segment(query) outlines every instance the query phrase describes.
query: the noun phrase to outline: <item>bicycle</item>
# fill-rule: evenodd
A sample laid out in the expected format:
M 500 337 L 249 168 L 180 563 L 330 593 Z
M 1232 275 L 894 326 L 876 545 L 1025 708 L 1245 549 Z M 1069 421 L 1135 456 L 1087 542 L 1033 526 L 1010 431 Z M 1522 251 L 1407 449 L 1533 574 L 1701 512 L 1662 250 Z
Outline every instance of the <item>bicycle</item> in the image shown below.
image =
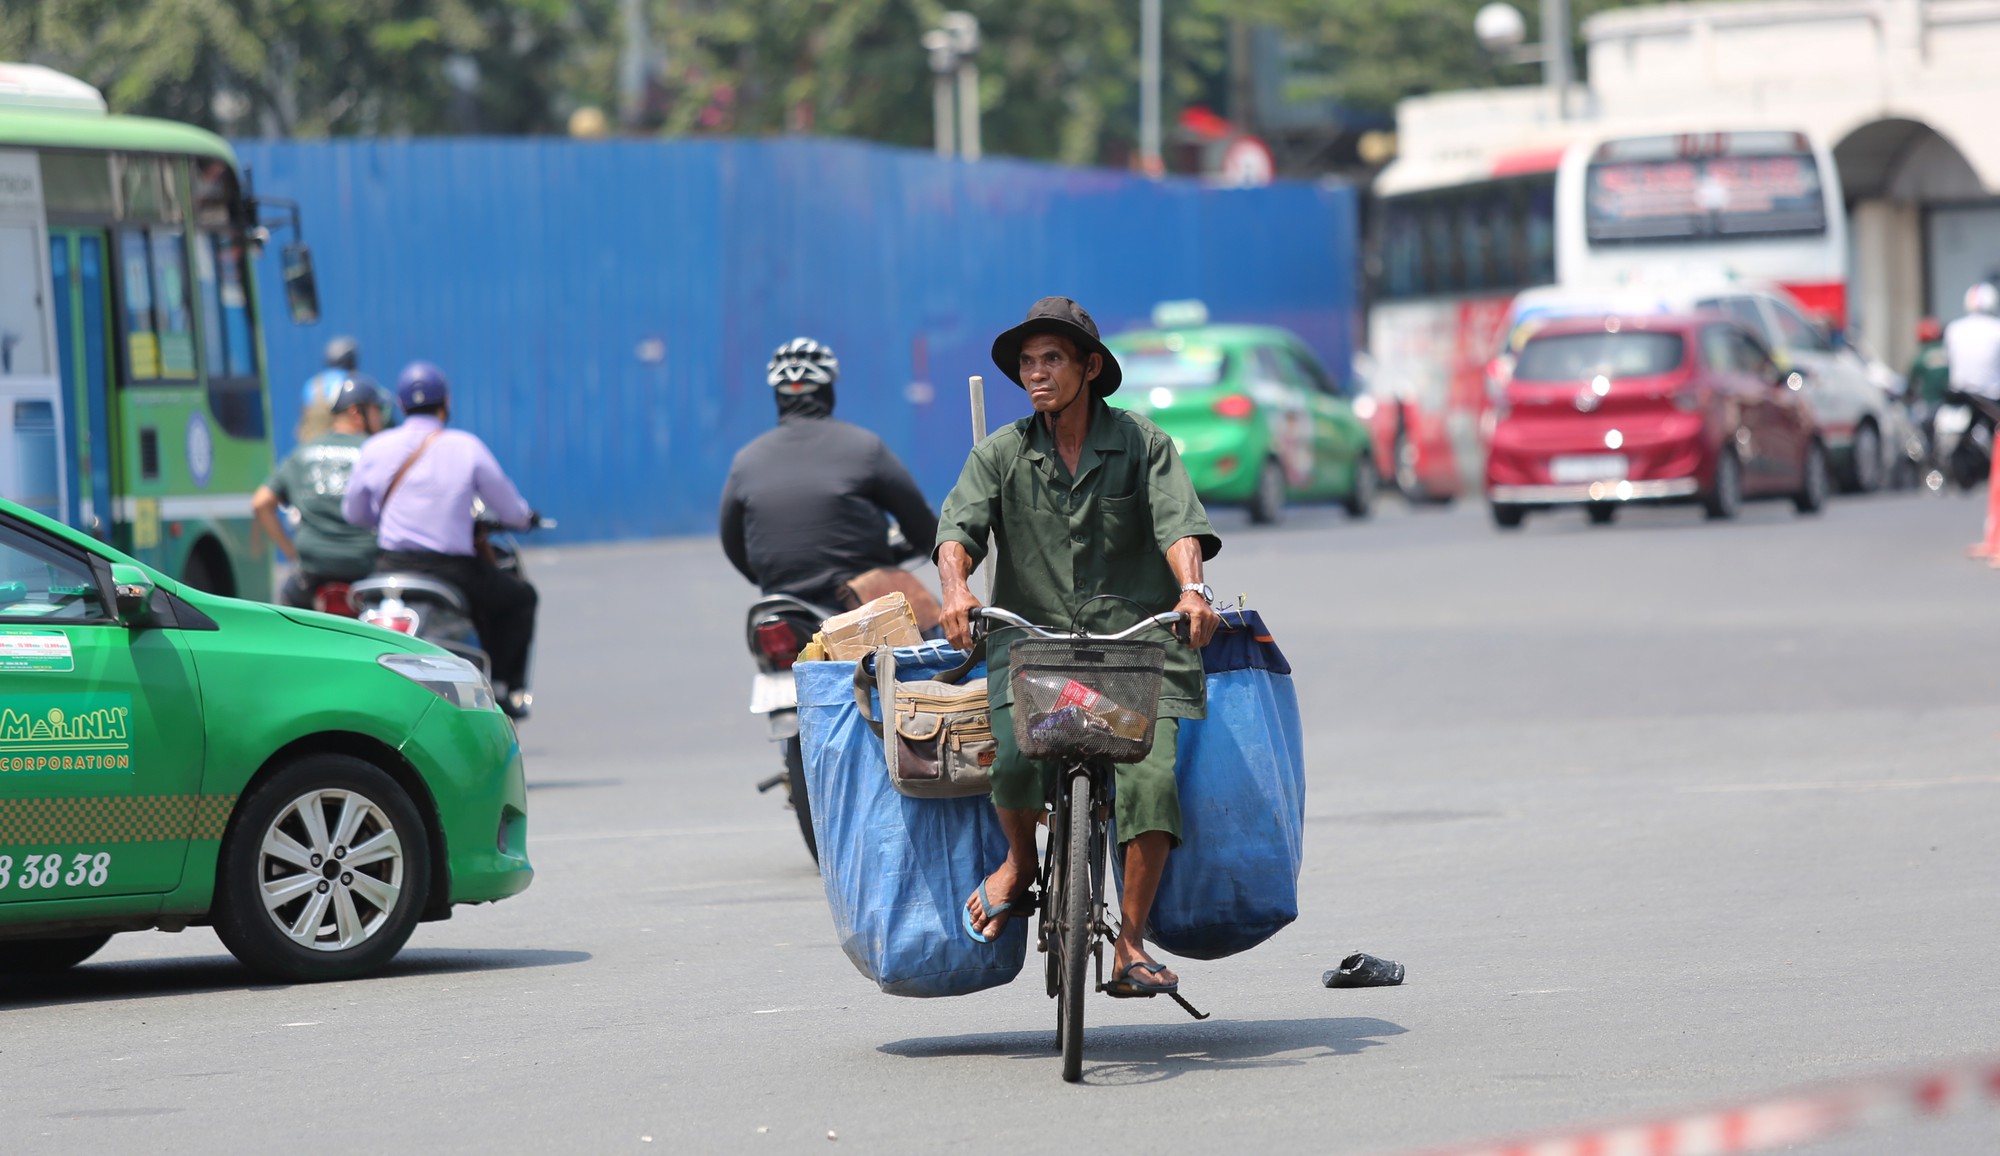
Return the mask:
M 1062 1055 L 1062 1080 L 1074 1083 L 1081 1079 L 1083 1010 L 1088 963 L 1096 965 L 1093 991 L 1104 991 L 1103 950 L 1118 935 L 1104 897 L 1115 764 L 1141 761 L 1150 752 L 1166 652 L 1164 644 L 1134 638 L 1152 627 L 1171 628 L 1185 618 L 1179 611 L 1153 615 L 1116 634 L 1058 633 L 998 608 L 982 607 L 979 619 L 1024 631 L 1030 638 L 1012 644 L 1009 657 L 1017 744 L 1025 757 L 1063 762 L 1047 801 L 1049 833 L 1039 874 L 1038 950 L 1045 954 L 1048 993 L 1058 1004 L 1057 1046 Z M 1085 720 L 1082 708 L 1034 680 L 1047 675 L 1090 690 L 1145 719 L 1142 737 L 1123 736 L 1108 726 Z M 1167 993 L 1196 1020 L 1209 1019 L 1177 992 Z

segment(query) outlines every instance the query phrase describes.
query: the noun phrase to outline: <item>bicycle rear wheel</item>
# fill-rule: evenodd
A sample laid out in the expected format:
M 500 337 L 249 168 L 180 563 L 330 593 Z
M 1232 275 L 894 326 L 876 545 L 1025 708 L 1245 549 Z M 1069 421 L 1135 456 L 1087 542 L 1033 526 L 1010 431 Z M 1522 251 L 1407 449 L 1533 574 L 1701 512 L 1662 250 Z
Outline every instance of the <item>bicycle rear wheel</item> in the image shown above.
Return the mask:
M 1058 1000 L 1059 1017 L 1058 1040 L 1062 1055 L 1062 1077 L 1065 1082 L 1079 1082 L 1081 1075 L 1084 1001 L 1089 993 L 1087 968 L 1093 919 L 1090 907 L 1090 839 L 1093 805 L 1090 777 L 1077 774 L 1068 780 L 1067 850 L 1062 869 L 1061 990 Z

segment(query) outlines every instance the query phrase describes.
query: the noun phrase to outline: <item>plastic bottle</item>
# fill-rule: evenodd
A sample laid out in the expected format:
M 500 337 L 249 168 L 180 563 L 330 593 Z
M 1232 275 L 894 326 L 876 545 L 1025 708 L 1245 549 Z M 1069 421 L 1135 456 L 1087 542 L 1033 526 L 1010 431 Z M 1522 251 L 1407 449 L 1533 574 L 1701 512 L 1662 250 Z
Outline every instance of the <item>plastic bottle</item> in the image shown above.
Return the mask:
M 1137 712 L 1114 702 L 1099 692 L 1075 680 L 1044 674 L 1026 674 L 1024 680 L 1055 696 L 1051 713 L 1067 707 L 1078 707 L 1100 721 L 1121 738 L 1133 741 L 1144 740 L 1152 720 Z

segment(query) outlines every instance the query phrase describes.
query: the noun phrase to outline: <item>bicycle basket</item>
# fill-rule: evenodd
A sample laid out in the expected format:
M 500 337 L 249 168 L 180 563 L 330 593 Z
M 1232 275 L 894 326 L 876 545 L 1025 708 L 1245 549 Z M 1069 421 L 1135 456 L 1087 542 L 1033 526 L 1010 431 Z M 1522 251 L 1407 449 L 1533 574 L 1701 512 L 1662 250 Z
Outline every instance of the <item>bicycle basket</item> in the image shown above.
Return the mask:
M 1114 763 L 1137 763 L 1151 752 L 1166 655 L 1165 644 L 1142 640 L 1024 639 L 1009 647 L 1010 680 L 1013 693 L 1013 727 L 1019 751 L 1030 759 L 1072 759 L 1101 758 Z

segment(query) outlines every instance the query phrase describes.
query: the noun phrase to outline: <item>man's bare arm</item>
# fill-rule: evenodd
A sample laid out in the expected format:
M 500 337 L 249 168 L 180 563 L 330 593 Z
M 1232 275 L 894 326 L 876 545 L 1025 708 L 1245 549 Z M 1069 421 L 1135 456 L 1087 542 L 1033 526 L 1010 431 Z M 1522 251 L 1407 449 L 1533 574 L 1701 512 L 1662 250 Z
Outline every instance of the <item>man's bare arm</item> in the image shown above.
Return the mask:
M 1190 643 L 1198 648 L 1206 645 L 1220 625 L 1219 615 L 1197 591 L 1183 591 L 1175 608 L 1187 616 Z M 1189 536 L 1177 540 L 1167 551 L 1167 562 L 1182 586 L 1204 583 L 1201 542 L 1197 537 Z
M 969 589 L 968 580 L 976 564 L 961 542 L 946 540 L 938 545 L 936 559 L 940 579 L 943 605 L 942 624 L 952 645 L 962 650 L 970 649 L 972 615 L 982 605 Z
M 267 486 L 260 486 L 253 495 L 252 508 L 256 523 L 271 540 L 274 548 L 280 555 L 288 559 L 295 558 L 295 551 L 278 515 L 280 501 L 275 492 Z

